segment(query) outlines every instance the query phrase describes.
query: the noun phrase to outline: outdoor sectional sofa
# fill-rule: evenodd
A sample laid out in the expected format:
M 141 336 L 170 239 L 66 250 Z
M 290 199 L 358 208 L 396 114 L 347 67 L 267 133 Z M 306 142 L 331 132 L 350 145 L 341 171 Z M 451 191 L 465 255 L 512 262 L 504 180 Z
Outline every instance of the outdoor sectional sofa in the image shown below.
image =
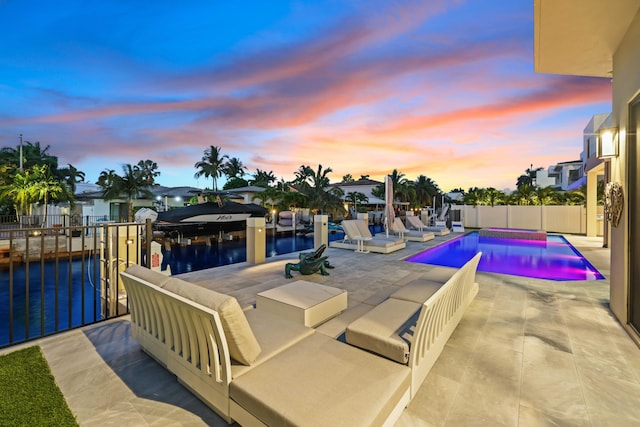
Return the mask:
M 399 299 L 402 292 L 414 299 L 429 295 L 422 303 L 413 305 L 417 312 L 403 311 L 407 316 L 404 323 L 417 316 L 406 351 L 410 357 L 396 361 L 376 343 L 389 340 L 382 325 L 373 325 L 368 332 L 367 322 L 376 322 L 380 313 L 377 307 L 349 325 L 347 339 L 352 345 L 324 335 L 302 325 L 254 308 L 242 310 L 235 298 L 134 265 L 121 274 L 129 300 L 131 315 L 131 333 L 145 351 L 175 375 L 179 381 L 227 421 L 252 426 L 276 425 L 309 426 L 373 426 L 394 424 L 422 382 L 477 291 L 474 281 L 478 256 L 444 283 L 410 283 L 380 306 Z M 384 314 L 378 318 L 387 321 Z

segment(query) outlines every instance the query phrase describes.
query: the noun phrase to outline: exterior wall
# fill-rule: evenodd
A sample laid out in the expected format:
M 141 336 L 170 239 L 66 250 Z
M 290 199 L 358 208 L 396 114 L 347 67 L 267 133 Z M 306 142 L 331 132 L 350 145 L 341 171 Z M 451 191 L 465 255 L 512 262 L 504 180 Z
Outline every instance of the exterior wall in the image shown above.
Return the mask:
M 640 13 L 637 13 L 628 30 L 613 56 L 613 65 L 614 73 L 613 84 L 612 119 L 613 125 L 618 127 L 620 132 L 619 158 L 611 160 L 611 181 L 622 183 L 625 197 L 623 213 L 618 227 L 611 227 L 611 248 L 610 299 L 611 309 L 622 325 L 628 328 L 628 304 L 629 300 L 628 283 L 629 260 L 628 253 L 630 231 L 628 227 L 628 195 L 630 191 L 638 191 L 635 183 L 631 183 L 626 169 L 627 159 L 626 133 L 628 122 L 628 105 L 640 91 L 640 35 Z
M 465 205 L 461 208 L 463 212 L 463 225 L 468 228 L 512 228 L 534 230 L 543 230 L 549 232 L 577 234 L 584 234 L 586 230 L 586 208 L 581 206 L 472 206 Z

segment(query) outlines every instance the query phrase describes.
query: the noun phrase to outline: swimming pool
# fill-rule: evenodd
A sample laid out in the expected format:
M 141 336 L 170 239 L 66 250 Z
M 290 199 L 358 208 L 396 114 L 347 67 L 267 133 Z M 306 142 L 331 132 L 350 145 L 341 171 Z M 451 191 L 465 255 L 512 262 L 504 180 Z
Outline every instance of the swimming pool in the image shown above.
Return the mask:
M 546 241 L 496 238 L 480 236 L 478 232 L 472 232 L 405 259 L 409 262 L 438 265 L 459 268 L 481 250 L 483 254 L 477 270 L 481 271 L 559 281 L 594 280 L 601 280 L 605 277 L 579 253 L 562 235 L 548 235 Z

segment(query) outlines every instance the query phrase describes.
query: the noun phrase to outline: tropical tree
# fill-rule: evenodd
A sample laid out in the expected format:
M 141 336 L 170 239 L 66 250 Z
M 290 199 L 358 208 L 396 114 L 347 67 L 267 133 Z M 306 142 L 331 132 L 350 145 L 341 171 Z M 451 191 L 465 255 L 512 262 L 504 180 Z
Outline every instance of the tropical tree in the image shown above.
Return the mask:
M 60 168 L 59 171 L 62 177 L 71 190 L 71 192 L 75 194 L 76 184 L 84 182 L 85 177 L 85 173 L 79 170 L 71 164 L 68 164 L 67 167 Z
M 277 209 L 281 211 L 284 210 L 289 210 L 292 208 L 298 208 L 303 207 L 307 205 L 307 197 L 303 194 L 297 191 L 290 190 L 286 191 L 279 191 L 274 201 Z
M 376 198 L 384 200 L 385 198 L 385 185 L 383 184 L 379 184 L 372 188 L 371 192 L 372 196 L 376 197 Z
M 235 178 L 229 178 L 225 183 L 223 187 L 223 190 L 227 190 L 239 188 L 248 186 L 250 182 L 242 178 L 233 177 Z
M 463 203 L 468 205 L 477 206 L 482 204 L 483 195 L 478 187 L 468 188 L 468 191 L 464 192 L 463 199 Z
M 102 172 L 98 180 L 97 184 L 103 188 L 103 197 L 107 200 L 113 200 L 125 196 L 128 204 L 128 220 L 130 223 L 133 219 L 133 200 L 140 197 L 151 197 L 153 193 L 148 189 L 154 184 L 153 177 L 149 175 L 147 171 L 141 168 L 139 163 L 135 166 L 128 164 L 122 165 L 123 175 L 118 175 L 112 170 L 106 170 Z
M 161 174 L 158 170 L 158 166 L 156 162 L 149 160 L 140 160 L 135 167 L 134 167 L 141 178 L 145 181 L 148 186 L 151 186 L 155 184 L 155 179 Z
M 523 185 L 517 189 L 512 195 L 512 199 L 516 204 L 521 205 L 532 205 L 535 197 L 535 191 L 533 186 L 529 185 Z
M 242 179 L 245 174 L 247 169 L 244 165 L 241 160 L 236 157 L 233 157 L 228 159 L 228 160 L 223 166 L 223 173 L 230 179 Z
M 18 171 L 15 175 L 12 183 L 3 186 L 0 192 L 2 199 L 10 201 L 13 205 L 18 221 L 22 224 L 22 216 L 31 214 L 32 205 L 35 201 L 35 193 L 33 184 L 35 178 L 31 170 L 26 170 L 22 172 Z
M 226 155 L 221 155 L 221 148 L 212 145 L 205 150 L 201 160 L 194 165 L 197 171 L 194 175 L 196 179 L 203 176 L 207 179 L 211 176 L 213 184 L 213 190 L 218 192 L 217 182 L 217 178 L 222 176 L 224 172 L 225 159 L 229 157 Z
M 36 201 L 43 203 L 45 211 L 44 212 L 44 220 L 41 227 L 45 226 L 48 213 L 48 207 L 50 200 L 59 200 L 63 195 L 65 199 L 73 198 L 68 187 L 53 177 L 47 165 L 33 166 L 34 178 L 32 183 L 33 193 Z
M 354 207 L 354 211 L 357 212 L 357 206 L 358 204 L 367 203 L 369 199 L 368 198 L 364 193 L 358 192 L 348 192 L 350 193 L 346 193 L 344 200 L 348 203 L 353 205 Z
M 534 189 L 535 197 L 535 201 L 537 205 L 547 205 L 551 203 L 554 199 L 554 193 L 556 193 L 552 188 L 548 187 L 541 188 L 543 187 L 536 186 Z
M 485 190 L 485 197 L 487 204 L 488 204 L 492 207 L 494 207 L 496 203 L 500 203 L 504 202 L 505 198 L 505 193 L 492 187 L 490 187 Z
M 342 179 L 341 183 L 347 183 L 354 182 L 355 180 L 351 174 L 347 174 L 343 176 Z
M 442 193 L 438 186 L 434 181 L 427 177 L 423 175 L 419 175 L 416 180 L 413 184 L 417 204 L 421 207 L 428 206 L 432 205 L 433 199 Z
M 272 171 L 267 172 L 260 169 L 256 169 L 256 172 L 252 175 L 253 179 L 249 181 L 253 185 L 264 187 L 268 187 L 277 180 L 277 178 Z
M 524 174 L 518 177 L 516 184 L 517 189 L 521 189 L 519 188 L 527 185 L 532 187 L 536 186 L 536 182 L 537 172 L 543 170 L 543 167 L 533 168 L 533 165 L 531 165 L 530 168 L 526 169 Z M 524 190 L 527 191 L 529 190 Z
M 17 170 L 14 176 L 13 182 L 5 185 L 0 188 L 0 194 L 3 199 L 10 200 L 13 206 L 17 216 L 20 222 L 24 215 L 30 215 L 32 212 L 32 207 L 34 203 L 43 202 L 45 207 L 45 220 L 42 224 L 44 227 L 48 211 L 48 203 L 53 200 L 57 201 L 66 200 L 73 201 L 73 197 L 68 187 L 63 183 L 58 180 L 52 175 L 48 165 L 44 164 L 42 165 L 34 165 L 23 171 Z
M 330 181 L 327 175 L 333 171 L 330 167 L 324 169 L 320 163 L 316 171 L 309 166 L 303 164 L 295 173 L 296 178 L 294 182 L 300 185 L 300 192 L 304 194 L 307 198 L 308 207 L 315 212 L 331 211 L 333 212 L 344 211 L 342 200 L 343 191 L 338 187 L 334 187 L 327 191 Z

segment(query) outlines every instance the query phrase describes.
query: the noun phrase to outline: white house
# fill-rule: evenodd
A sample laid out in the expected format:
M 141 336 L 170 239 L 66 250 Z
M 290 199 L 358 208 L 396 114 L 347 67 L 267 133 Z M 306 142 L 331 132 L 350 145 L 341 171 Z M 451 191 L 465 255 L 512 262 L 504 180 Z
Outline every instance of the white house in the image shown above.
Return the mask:
M 612 94 L 611 126 L 606 129 L 600 127 L 595 140 L 597 144 L 596 151 L 604 162 L 605 179 L 615 189 L 612 207 L 612 221 L 606 222 L 609 229 L 604 242 L 610 246 L 610 309 L 631 336 L 640 345 L 640 238 L 640 193 L 637 186 L 640 181 L 640 150 L 637 138 L 640 126 L 640 1 L 634 0 L 603 1 L 599 0 L 534 0 L 534 66 L 536 72 L 601 77 L 611 82 Z M 595 205 L 598 169 L 597 165 L 587 170 L 587 205 L 593 209 Z

